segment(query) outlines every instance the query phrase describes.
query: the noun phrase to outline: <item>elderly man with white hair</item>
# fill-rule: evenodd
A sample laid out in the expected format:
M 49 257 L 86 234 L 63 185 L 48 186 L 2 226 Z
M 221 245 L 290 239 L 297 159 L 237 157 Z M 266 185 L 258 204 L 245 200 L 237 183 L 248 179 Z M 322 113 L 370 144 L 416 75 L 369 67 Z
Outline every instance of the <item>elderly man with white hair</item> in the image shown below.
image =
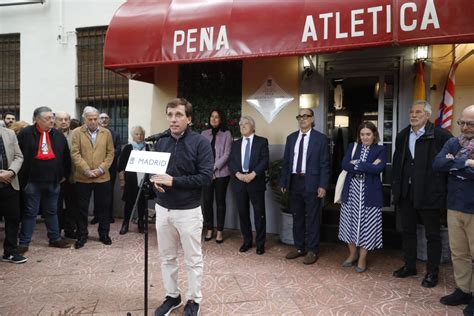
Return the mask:
M 417 244 L 417 226 L 419 217 L 425 228 L 425 233 L 427 241 L 427 255 L 426 274 L 421 284 L 424 287 L 430 288 L 437 285 L 441 252 L 440 220 L 441 216 L 441 209 L 446 208 L 446 195 L 447 177 L 446 173 L 433 170 L 432 165 L 433 160 L 444 144 L 452 136 L 448 131 L 436 126 L 429 121 L 432 111 L 431 106 L 427 101 L 419 100 L 412 105 L 409 118 L 410 125 L 400 131 L 396 138 L 396 146 L 393 158 L 393 178 L 392 183 L 393 203 L 398 206 L 402 224 L 403 238 L 404 266 L 393 272 L 393 277 L 404 278 L 417 274 L 416 266 Z
M 77 217 L 77 239 L 75 245 L 76 249 L 82 248 L 87 241 L 88 237 L 88 212 L 89 202 L 92 192 L 94 192 L 94 205 L 98 215 L 99 225 L 98 230 L 100 241 L 106 245 L 111 245 L 112 241 L 109 235 L 110 225 L 110 220 L 108 214 L 110 200 L 107 198 L 110 194 L 110 175 L 109 170 L 114 158 L 114 147 L 110 131 L 106 128 L 100 128 L 98 122 L 99 112 L 95 107 L 86 106 L 83 112 L 84 125 L 79 128 L 76 128 L 73 132 L 71 148 L 71 155 L 75 170 L 74 179 L 76 183 L 76 189 L 79 202 L 79 213 Z
M 463 311 L 465 316 L 474 316 L 474 299 L 471 294 L 474 290 L 474 274 L 473 270 L 474 252 L 474 104 L 464 109 L 460 118 L 457 122 L 462 132 L 459 137 L 451 138 L 437 155 L 433 164 L 434 170 L 449 172 L 447 205 L 448 211 L 448 230 L 454 276 L 457 287 L 454 292 L 441 298 L 441 304 L 454 306 L 464 304 L 468 305 Z
M 232 184 L 237 197 L 237 206 L 239 214 L 240 227 L 243 238 L 243 243 L 238 251 L 245 252 L 251 248 L 253 243 L 252 228 L 250 217 L 250 208 L 249 204 L 251 201 L 254 209 L 254 218 L 256 234 L 256 254 L 263 255 L 265 251 L 264 247 L 266 238 L 265 189 L 266 189 L 265 174 L 269 164 L 269 150 L 268 141 L 266 138 L 255 135 L 255 122 L 253 118 L 249 116 L 243 116 L 240 120 L 239 124 L 242 137 L 232 144 L 230 157 L 228 165 L 230 172 L 237 180 Z

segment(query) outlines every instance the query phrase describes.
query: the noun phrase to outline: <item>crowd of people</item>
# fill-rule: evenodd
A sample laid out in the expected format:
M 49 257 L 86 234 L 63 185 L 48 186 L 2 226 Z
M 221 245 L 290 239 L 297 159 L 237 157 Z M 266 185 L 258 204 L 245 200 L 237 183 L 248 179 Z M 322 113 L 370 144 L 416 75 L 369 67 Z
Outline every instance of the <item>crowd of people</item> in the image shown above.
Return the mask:
M 88 239 L 89 200 L 94 191 L 94 218 L 91 223 L 97 222 L 100 243 L 111 245 L 110 224 L 113 219 L 113 187 L 117 173 L 125 204 L 120 234 L 127 234 L 132 211 L 144 174 L 125 171 L 128 159 L 133 150 L 167 152 L 171 154 L 166 173 L 149 177 L 155 192 L 156 227 L 163 282 L 166 293 L 165 302 L 155 310 L 155 315 L 166 315 L 183 304 L 178 284 L 178 247 L 182 246 L 188 279 L 185 315 L 198 315 L 202 299 L 201 289 L 203 273 L 202 240 L 223 244 L 227 189 L 230 182 L 235 195 L 242 237 L 240 252 L 248 252 L 255 244 L 257 256 L 265 254 L 266 222 L 265 192 L 269 155 L 268 139 L 256 134 L 256 121 L 250 116 L 241 117 L 239 123 L 241 137 L 234 140 L 226 125 L 226 117 L 219 108 L 209 112 L 209 128 L 200 134 L 191 129 L 192 105 L 183 98 L 170 100 L 166 107 L 169 134 L 157 140 L 152 148 L 145 143 L 145 131 L 140 125 L 130 128 L 132 141 L 121 150 L 119 134 L 109 129 L 109 115 L 87 106 L 82 113 L 82 126 L 65 112 L 54 112 L 48 107 L 40 107 L 34 110 L 34 124 L 15 125 L 15 117 L 11 112 L 3 115 L 5 127 L 0 127 L 0 208 L 5 221 L 4 261 L 23 263 L 34 231 L 37 215 L 41 210 L 51 247 L 70 248 L 69 239 L 75 239 L 74 248 L 83 248 Z M 416 101 L 411 107 L 408 126 L 397 134 L 393 159 L 393 199 L 401 218 L 404 266 L 393 272 L 393 277 L 402 278 L 416 275 L 417 222 L 424 223 L 427 242 L 426 273 L 420 286 L 429 288 L 437 286 L 441 253 L 441 226 L 442 210 L 447 208 L 448 234 L 457 289 L 439 300 L 444 305 L 466 305 L 464 315 L 474 315 L 474 279 L 473 270 L 474 248 L 474 105 L 466 107 L 457 122 L 462 133 L 458 138 L 429 121 L 432 111 L 427 101 Z M 356 141 L 348 146 L 340 166 L 348 173 L 342 188 L 339 239 L 348 245 L 348 257 L 341 263 L 344 268 L 354 267 L 356 274 L 368 270 L 368 253 L 383 247 L 382 228 L 383 187 L 381 176 L 388 160 L 386 148 L 381 145 L 377 127 L 372 122 L 362 122 L 357 130 Z M 320 227 L 322 200 L 330 187 L 330 170 L 328 137 L 314 129 L 314 112 L 310 109 L 300 109 L 296 117 L 299 129 L 286 138 L 280 182 L 281 191 L 288 194 L 293 220 L 294 249 L 285 255 L 287 260 L 303 257 L 302 264 L 314 264 L 320 256 Z M 144 232 L 144 217 L 148 202 L 142 194 L 138 199 L 138 232 Z M 255 238 L 252 231 L 250 203 L 253 207 Z

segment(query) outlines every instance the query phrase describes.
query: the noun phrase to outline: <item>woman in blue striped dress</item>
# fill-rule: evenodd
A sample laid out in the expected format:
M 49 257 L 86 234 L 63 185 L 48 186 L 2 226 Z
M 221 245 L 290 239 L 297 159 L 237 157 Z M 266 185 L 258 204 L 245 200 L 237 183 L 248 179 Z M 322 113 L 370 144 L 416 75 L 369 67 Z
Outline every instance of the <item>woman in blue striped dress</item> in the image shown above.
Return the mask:
M 386 163 L 386 151 L 384 146 L 376 144 L 380 141 L 376 126 L 370 122 L 364 122 L 358 127 L 357 138 L 357 143 L 351 144 L 346 152 L 342 162 L 342 168 L 348 172 L 344 185 L 341 198 L 342 203 L 341 207 L 339 231 L 339 239 L 348 244 L 349 256 L 343 263 L 343 267 L 350 267 L 357 263 L 356 272 L 365 272 L 367 265 L 366 260 L 368 251 L 382 248 L 382 215 L 381 210 L 383 206 L 383 189 L 380 177 Z M 351 157 L 353 146 L 357 146 L 353 157 Z

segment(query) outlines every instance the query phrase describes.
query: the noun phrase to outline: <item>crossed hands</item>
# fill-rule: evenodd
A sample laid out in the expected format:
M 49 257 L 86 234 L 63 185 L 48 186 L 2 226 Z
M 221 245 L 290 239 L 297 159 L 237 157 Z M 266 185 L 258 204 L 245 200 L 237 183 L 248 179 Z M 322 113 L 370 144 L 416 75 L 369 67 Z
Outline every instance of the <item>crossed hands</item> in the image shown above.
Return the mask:
M 91 170 L 89 170 L 85 171 L 84 173 L 86 177 L 91 178 L 95 178 L 100 176 L 103 175 L 103 171 L 99 168 Z
M 469 167 L 474 168 L 474 159 L 468 159 L 467 158 L 466 163 Z M 455 158 L 455 156 L 453 154 L 449 153 L 446 155 L 446 159 L 450 160 L 454 160 Z
M 243 174 L 239 172 L 236 173 L 236 178 L 241 181 L 247 183 L 249 183 L 255 179 L 256 175 L 256 174 L 253 170 L 252 172 L 247 174 Z

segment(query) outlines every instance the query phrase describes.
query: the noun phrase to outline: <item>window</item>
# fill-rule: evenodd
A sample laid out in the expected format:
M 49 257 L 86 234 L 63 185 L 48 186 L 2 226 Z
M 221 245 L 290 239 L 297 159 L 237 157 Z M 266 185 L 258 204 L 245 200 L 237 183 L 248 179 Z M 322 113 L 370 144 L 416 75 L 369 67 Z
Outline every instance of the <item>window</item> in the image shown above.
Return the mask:
M 2 34 L 0 37 L 0 116 L 5 112 L 14 112 L 16 117 L 18 120 L 20 107 L 20 34 Z
M 241 115 L 242 91 L 242 61 L 200 63 L 184 64 L 179 66 L 178 96 L 186 98 L 193 106 L 193 129 L 199 132 L 208 128 L 210 111 L 215 108 L 222 110 L 226 114 L 228 127 L 231 132 L 233 137 L 240 137 L 240 131 L 238 123 Z
M 77 37 L 78 82 L 76 94 L 77 96 L 76 103 L 80 115 L 86 106 L 92 106 L 96 108 L 101 112 L 107 113 L 110 117 L 110 128 L 120 134 L 122 143 L 127 143 L 128 137 L 128 79 L 125 78 L 109 70 L 104 69 L 103 64 L 103 51 L 107 26 L 80 28 L 76 29 Z

